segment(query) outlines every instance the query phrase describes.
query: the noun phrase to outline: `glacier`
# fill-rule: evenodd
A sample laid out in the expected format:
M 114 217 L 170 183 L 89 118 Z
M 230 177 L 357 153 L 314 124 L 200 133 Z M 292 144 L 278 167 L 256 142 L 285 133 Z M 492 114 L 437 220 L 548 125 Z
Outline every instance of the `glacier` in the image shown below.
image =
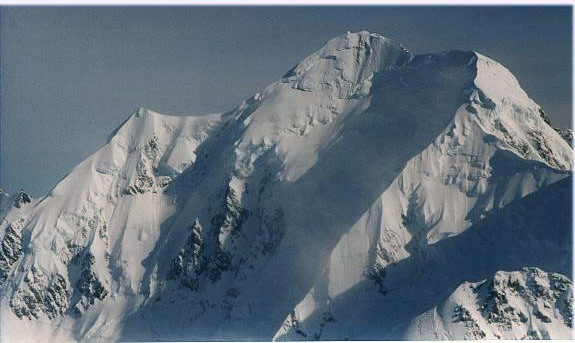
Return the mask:
M 13 206 L 15 197 L 0 192 L 0 341 L 43 341 L 282 340 L 525 338 L 570 338 L 572 334 L 572 148 L 504 66 L 474 51 L 453 51 L 414 55 L 399 44 L 380 35 L 363 31 L 335 37 L 270 85 L 229 112 L 197 116 L 170 116 L 138 108 L 94 154 L 78 165 L 45 196 Z M 520 286 L 501 283 L 512 277 Z M 500 299 L 513 299 L 508 307 Z

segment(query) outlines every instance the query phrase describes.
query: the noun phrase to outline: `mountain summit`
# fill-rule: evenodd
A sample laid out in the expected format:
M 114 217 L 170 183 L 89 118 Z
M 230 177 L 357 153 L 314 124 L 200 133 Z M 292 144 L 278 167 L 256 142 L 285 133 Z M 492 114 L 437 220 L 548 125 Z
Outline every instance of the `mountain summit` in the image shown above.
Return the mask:
M 0 230 L 0 336 L 5 341 L 278 340 L 313 340 L 499 337 L 569 338 L 572 333 L 571 251 L 571 147 L 548 123 L 540 107 L 523 92 L 514 76 L 500 64 L 474 51 L 454 51 L 414 56 L 400 45 L 375 33 L 361 32 L 339 36 L 292 68 L 283 77 L 227 113 L 191 117 L 167 116 L 140 108 L 114 131 L 106 144 L 71 171 L 47 196 L 2 214 Z M 501 297 L 521 289 L 508 312 Z M 535 306 L 539 298 L 547 304 L 545 310 Z M 442 327 L 437 326 L 435 313 L 441 313 Z

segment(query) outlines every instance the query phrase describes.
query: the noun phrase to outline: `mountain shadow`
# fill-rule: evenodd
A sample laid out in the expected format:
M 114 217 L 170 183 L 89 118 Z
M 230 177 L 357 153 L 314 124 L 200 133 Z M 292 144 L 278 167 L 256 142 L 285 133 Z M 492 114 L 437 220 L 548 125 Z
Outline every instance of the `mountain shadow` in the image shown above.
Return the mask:
M 317 163 L 295 182 L 276 182 L 274 200 L 282 205 L 287 223 L 286 233 L 274 256 L 269 259 L 258 277 L 234 301 L 234 307 L 243 314 L 196 321 L 183 328 L 184 319 L 178 319 L 162 327 L 162 332 L 153 335 L 152 339 L 180 339 L 267 340 L 272 338 L 286 317 L 309 291 L 326 266 L 330 253 L 341 237 L 370 207 L 401 171 L 409 160 L 427 147 L 448 125 L 457 110 L 465 100 L 465 92 L 472 84 L 477 69 L 470 63 L 476 56 L 471 52 L 454 51 L 433 59 L 416 58 L 405 67 L 385 70 L 374 76 L 369 107 L 365 110 L 349 114 L 343 121 L 340 129 L 319 154 Z M 153 304 L 145 305 L 128 318 L 121 338 L 126 340 L 145 339 L 145 335 L 132 325 L 157 310 Z M 201 292 L 191 300 L 183 300 L 196 308 L 202 296 Z M 180 177 L 182 183 L 186 175 L 192 176 L 197 173 L 191 172 Z M 209 154 L 222 154 L 216 150 Z M 273 159 L 270 164 L 276 166 Z
M 477 282 L 491 277 L 498 271 L 515 271 L 527 266 L 538 267 L 548 272 L 557 272 L 572 278 L 572 181 L 570 176 L 520 199 L 503 208 L 494 210 L 485 218 L 477 222 L 461 235 L 444 239 L 433 245 L 428 245 L 426 250 L 389 266 L 379 288 L 371 281 L 364 281 L 335 299 L 331 299 L 329 307 L 319 309 L 304 322 L 302 326 L 312 331 L 327 313 L 340 323 L 331 330 L 328 324 L 323 329 L 322 340 L 342 340 L 346 339 L 363 340 L 405 340 L 406 329 L 416 316 L 444 302 L 451 293 L 464 281 Z

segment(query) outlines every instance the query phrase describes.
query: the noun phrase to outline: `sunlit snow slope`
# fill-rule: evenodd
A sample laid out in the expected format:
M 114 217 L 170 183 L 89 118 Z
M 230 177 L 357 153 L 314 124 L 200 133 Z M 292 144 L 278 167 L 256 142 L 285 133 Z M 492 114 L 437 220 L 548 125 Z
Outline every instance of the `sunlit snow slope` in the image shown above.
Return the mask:
M 527 96 L 511 73 L 498 63 L 475 52 L 455 51 L 414 56 L 397 43 L 374 33 L 360 32 L 339 36 L 292 68 L 281 78 L 228 113 L 202 116 L 174 117 L 138 109 L 96 153 L 80 164 L 45 197 L 17 209 L 9 209 L 0 229 L 1 340 L 103 341 L 128 340 L 263 340 L 463 338 L 470 334 L 506 338 L 538 337 L 569 338 L 573 321 L 560 306 L 549 322 L 501 326 L 475 307 L 487 300 L 466 290 L 495 276 L 536 272 L 562 279 L 571 288 L 571 183 L 572 151 L 568 143 L 552 128 L 540 107 Z M 515 308 L 528 318 L 538 318 L 532 300 L 519 295 Z M 477 323 L 471 331 L 462 329 L 468 322 L 448 312 L 461 303 Z
M 425 338 L 444 339 L 549 339 L 570 337 L 572 328 L 573 284 L 568 278 L 560 274 L 544 272 L 537 268 L 525 268 L 514 272 L 497 272 L 491 279 L 473 283 L 466 282 L 457 288 L 448 300 L 416 318 L 409 330 L 411 339 Z

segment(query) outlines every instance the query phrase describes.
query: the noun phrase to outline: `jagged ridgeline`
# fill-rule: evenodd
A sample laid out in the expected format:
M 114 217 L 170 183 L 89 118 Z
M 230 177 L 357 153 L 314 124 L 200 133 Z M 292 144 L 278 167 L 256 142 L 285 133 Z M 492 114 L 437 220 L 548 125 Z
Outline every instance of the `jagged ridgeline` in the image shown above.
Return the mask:
M 571 131 L 553 129 L 547 115 L 521 88 L 513 75 L 500 64 L 472 50 L 413 55 L 399 44 L 377 34 L 358 32 L 338 36 L 292 68 L 287 74 L 229 112 L 199 116 L 169 116 L 138 108 L 110 137 L 106 144 L 76 167 L 48 195 L 34 200 L 22 192 L 11 196 L 0 191 L 0 341 L 83 341 L 90 342 L 184 340 L 379 340 L 394 339 L 569 338 L 573 331 L 572 307 L 571 174 L 572 164 Z
M 497 272 L 491 279 L 473 283 L 467 282 L 458 287 L 445 303 L 421 315 L 415 320 L 413 326 L 432 328 L 444 338 L 452 337 L 452 332 L 461 332 L 464 339 L 501 339 L 509 336 L 509 332 L 514 332 L 515 336 L 521 339 L 551 339 L 548 326 L 557 325 L 573 329 L 573 284 L 568 278 L 560 274 L 546 273 L 537 268 L 524 268 L 519 271 L 511 272 Z

